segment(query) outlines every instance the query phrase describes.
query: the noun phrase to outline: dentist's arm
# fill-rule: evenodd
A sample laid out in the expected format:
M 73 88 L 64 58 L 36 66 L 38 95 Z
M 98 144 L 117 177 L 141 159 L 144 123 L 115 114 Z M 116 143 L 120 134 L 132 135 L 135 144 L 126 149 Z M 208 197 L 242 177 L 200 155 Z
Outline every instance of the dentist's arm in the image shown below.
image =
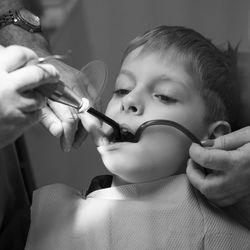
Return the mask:
M 65 151 L 69 151 L 73 145 L 73 147 L 79 147 L 86 136 L 86 132 L 83 127 L 79 122 L 79 120 L 74 110 L 58 103 L 49 102 L 47 106 L 42 110 L 40 119 L 42 123 L 53 136 L 61 137 L 61 146 Z M 24 46 L 30 48 L 35 51 L 38 56 L 45 56 L 50 54 L 49 44 L 41 33 L 31 33 L 22 28 L 12 24 L 3 27 L 0 31 L 0 44 L 6 46 L 13 44 L 23 45 Z M 57 60 L 52 60 L 48 63 L 52 64 L 56 67 L 60 74 L 61 80 L 72 87 L 76 84 L 77 80 L 76 75 L 76 70 L 69 66 Z M 17 9 L 25 7 L 28 8 L 27 4 L 24 4 L 24 1 L 20 0 L 0 0 L 0 15 L 2 15 L 11 9 Z

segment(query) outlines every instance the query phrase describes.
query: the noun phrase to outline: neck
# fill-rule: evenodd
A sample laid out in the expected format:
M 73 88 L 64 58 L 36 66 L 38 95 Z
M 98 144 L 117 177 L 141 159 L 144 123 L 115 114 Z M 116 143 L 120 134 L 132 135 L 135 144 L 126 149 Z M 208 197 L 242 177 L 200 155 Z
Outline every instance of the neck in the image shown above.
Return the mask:
M 127 182 L 119 177 L 120 176 L 114 175 L 113 178 L 111 187 L 115 187 L 124 185 L 129 184 L 131 184 Z

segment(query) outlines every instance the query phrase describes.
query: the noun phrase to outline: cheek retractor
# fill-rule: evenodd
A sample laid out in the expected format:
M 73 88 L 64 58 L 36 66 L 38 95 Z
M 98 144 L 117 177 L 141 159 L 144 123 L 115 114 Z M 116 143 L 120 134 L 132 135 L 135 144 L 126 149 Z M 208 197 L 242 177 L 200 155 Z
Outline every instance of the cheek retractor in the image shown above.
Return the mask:
M 118 138 L 114 135 L 113 134 L 110 138 L 111 141 L 116 142 L 126 141 L 134 143 L 136 143 L 139 141 L 142 134 L 145 129 L 149 127 L 157 125 L 161 125 L 173 127 L 178 130 L 180 131 L 189 138 L 190 138 L 192 142 L 196 143 L 202 146 L 202 145 L 199 139 L 192 133 L 186 128 L 180 124 L 176 122 L 169 120 L 164 120 L 158 119 L 156 120 L 152 120 L 144 122 L 137 130 L 135 134 L 132 134 L 131 132 L 124 130 L 121 129 L 120 137 Z

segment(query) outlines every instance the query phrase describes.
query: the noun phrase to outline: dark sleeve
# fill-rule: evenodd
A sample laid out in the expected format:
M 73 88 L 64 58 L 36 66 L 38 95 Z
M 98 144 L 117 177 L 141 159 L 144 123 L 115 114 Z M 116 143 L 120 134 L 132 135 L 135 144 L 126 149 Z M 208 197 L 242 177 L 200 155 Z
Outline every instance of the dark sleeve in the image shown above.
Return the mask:
M 20 27 L 16 26 L 17 25 L 10 24 L 0 29 L 0 44 L 4 46 L 6 46 L 14 44 L 20 45 L 28 47 L 32 49 L 40 56 L 44 56 L 50 54 L 49 51 L 49 45 L 47 40 L 43 35 L 43 34 L 39 32 L 37 33 L 32 33 L 25 30 Z M 33 1 L 23 0 L 1 0 L 0 3 L 0 15 L 1 15 L 7 12 L 8 10 L 13 9 L 26 8 L 31 10 L 34 11 L 32 8 L 34 4 L 29 4 L 32 2 L 37 2 L 37 0 Z M 35 11 L 38 16 L 40 11 L 38 10 L 39 11 Z
M 22 169 L 22 161 L 18 158 L 18 154 L 16 148 L 14 144 L 11 144 L 0 150 L 0 250 L 9 250 L 16 249 L 14 250 L 24 249 L 25 244 L 30 222 L 30 202 L 27 188 L 24 181 L 21 169 Z
M 11 219 L 7 224 L 2 227 L 0 234 L 0 249 L 3 250 L 23 250 L 25 247 L 27 237 L 29 229 L 30 221 L 30 208 L 27 207 L 17 211 L 16 212 Z

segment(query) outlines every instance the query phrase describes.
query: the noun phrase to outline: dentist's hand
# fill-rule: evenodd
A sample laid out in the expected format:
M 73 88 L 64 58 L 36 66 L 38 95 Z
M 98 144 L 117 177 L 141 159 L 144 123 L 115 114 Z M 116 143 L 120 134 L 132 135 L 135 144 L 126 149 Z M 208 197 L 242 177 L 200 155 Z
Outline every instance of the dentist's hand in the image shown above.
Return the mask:
M 102 129 L 102 125 L 100 121 L 98 119 L 87 112 L 82 112 L 84 113 L 79 113 L 78 115 L 80 119 L 82 124 L 86 130 L 91 136 L 92 139 L 97 147 L 102 145 L 105 144 L 106 144 L 106 138 L 105 134 Z
M 214 140 L 210 140 L 205 143 L 204 148 L 196 144 L 192 144 L 190 148 L 190 158 L 187 169 L 187 175 L 191 183 L 203 194 L 211 201 L 217 205 L 222 207 L 231 205 L 240 202 L 248 206 L 250 205 L 250 126 L 220 137 Z M 209 174 L 205 175 L 201 168 L 202 167 L 208 169 Z
M 22 134 L 27 129 L 34 124 L 39 121 L 42 107 L 45 105 L 45 98 L 33 89 L 43 84 L 57 82 L 59 77 L 57 70 L 53 66 L 48 64 L 38 65 L 26 65 L 32 60 L 37 59 L 37 55 L 32 50 L 19 46 L 10 46 L 6 48 L 0 46 L 0 149 L 12 142 Z
M 48 105 L 42 110 L 41 122 L 48 131 L 53 135 L 59 137 L 60 135 L 61 145 L 62 149 L 67 152 L 71 150 L 72 146 L 74 148 L 79 148 L 87 136 L 87 132 L 80 121 L 77 112 L 75 109 L 62 104 L 56 102 L 48 101 Z M 60 74 L 60 78 L 65 84 L 76 92 L 79 96 L 83 96 L 95 99 L 97 95 L 95 87 L 91 85 L 88 79 L 84 78 L 84 75 L 79 75 L 79 71 L 64 63 L 54 59 L 52 59 L 47 61 L 56 67 Z

